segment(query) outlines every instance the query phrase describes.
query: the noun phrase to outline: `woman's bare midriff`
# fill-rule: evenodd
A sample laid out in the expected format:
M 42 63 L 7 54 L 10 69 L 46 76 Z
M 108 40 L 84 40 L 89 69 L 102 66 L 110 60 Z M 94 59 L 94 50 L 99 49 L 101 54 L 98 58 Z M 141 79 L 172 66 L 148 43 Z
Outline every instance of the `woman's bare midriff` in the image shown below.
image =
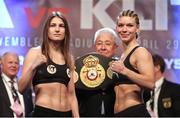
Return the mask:
M 35 102 L 36 105 L 51 109 L 58 111 L 70 111 L 71 109 L 70 110 L 70 105 L 68 99 L 67 92 L 68 94 L 67 90 L 67 87 L 63 84 L 59 83 L 55 82 L 57 83 L 50 83 L 40 84 L 35 86 L 36 97 Z
M 133 84 L 122 84 L 115 87 L 116 96 L 116 99 L 114 109 L 114 113 L 117 113 L 122 111 L 129 107 L 142 103 L 142 101 L 140 97 L 141 97 L 140 94 L 141 90 L 137 85 Z

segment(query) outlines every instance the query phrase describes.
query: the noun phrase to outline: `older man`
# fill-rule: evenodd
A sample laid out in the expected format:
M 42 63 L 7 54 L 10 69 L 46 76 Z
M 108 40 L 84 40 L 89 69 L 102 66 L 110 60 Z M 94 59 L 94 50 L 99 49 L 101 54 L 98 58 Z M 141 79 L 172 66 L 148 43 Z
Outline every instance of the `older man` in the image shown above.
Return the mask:
M 8 52 L 4 53 L 1 59 L 1 67 L 0 86 L 0 110 L 1 108 L 0 116 L 7 117 L 18 117 L 25 116 L 30 112 L 31 112 L 33 108 L 32 99 L 32 95 L 30 90 L 30 94 L 25 93 L 26 97 L 25 97 L 26 99 L 24 100 L 24 97 L 18 92 L 17 79 L 17 74 L 19 70 L 19 59 L 17 54 L 12 52 Z M 28 101 L 28 107 L 25 107 L 24 101 L 27 101 Z M 26 113 L 24 112 L 27 111 Z M 27 92 L 29 92 L 28 90 Z
M 80 111 L 80 115 L 83 116 L 94 117 L 100 117 L 113 116 L 114 103 L 115 99 L 114 87 L 113 83 L 110 83 L 102 89 L 98 90 L 92 90 L 76 91 L 79 104 Z M 108 58 L 113 58 L 111 57 L 115 56 L 118 46 L 120 42 L 117 37 L 116 33 L 113 29 L 109 28 L 104 28 L 97 30 L 94 36 L 94 45 L 97 53 L 104 56 Z

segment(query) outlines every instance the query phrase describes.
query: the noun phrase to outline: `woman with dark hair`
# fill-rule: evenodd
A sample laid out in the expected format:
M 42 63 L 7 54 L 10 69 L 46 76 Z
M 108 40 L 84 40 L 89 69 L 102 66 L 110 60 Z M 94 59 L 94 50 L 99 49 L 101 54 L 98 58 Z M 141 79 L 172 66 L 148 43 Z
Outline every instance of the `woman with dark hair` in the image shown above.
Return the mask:
M 139 19 L 137 14 L 133 11 L 129 10 L 126 10 L 121 12 L 117 19 L 117 23 L 116 30 L 119 36 L 122 41 L 122 44 L 124 49 L 120 60 L 116 61 L 112 64 L 112 70 L 116 72 L 117 72 L 119 77 L 117 79 L 115 88 L 116 98 L 114 110 L 115 116 L 127 117 L 125 116 L 132 117 L 134 116 L 139 117 L 150 117 L 150 116 L 143 102 L 142 95 L 143 89 L 146 88 L 153 89 L 154 85 L 154 74 L 152 57 L 150 53 L 143 47 L 139 46 L 138 42 L 137 41 L 140 23 L 139 25 Z
M 65 117 L 70 116 L 79 117 L 78 106 L 77 99 L 76 98 L 73 79 L 76 77 L 74 73 L 74 62 L 72 56 L 71 56 L 69 47 L 70 43 L 70 32 L 67 20 L 60 12 L 53 12 L 48 18 L 45 24 L 43 31 L 43 40 L 41 46 L 31 48 L 28 52 L 25 58 L 23 66 L 22 75 L 19 82 L 19 91 L 22 92 L 33 83 L 35 94 L 35 107 L 34 111 L 33 116 L 57 116 L 55 117 L 61 116 Z

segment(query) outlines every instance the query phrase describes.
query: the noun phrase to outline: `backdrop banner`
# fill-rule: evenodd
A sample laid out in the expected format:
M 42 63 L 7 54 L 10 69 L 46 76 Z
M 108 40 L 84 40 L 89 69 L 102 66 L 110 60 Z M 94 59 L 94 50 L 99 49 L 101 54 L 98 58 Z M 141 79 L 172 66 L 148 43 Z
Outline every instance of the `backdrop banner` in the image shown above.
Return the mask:
M 169 80 L 180 84 L 180 54 L 178 50 L 180 50 L 180 0 L 22 0 L 0 0 L 0 55 L 7 51 L 14 51 L 19 54 L 21 66 L 23 63 L 24 57 L 29 49 L 29 48 L 37 46 L 41 44 L 42 34 L 42 30 L 44 26 L 44 22 L 49 14 L 53 11 L 59 11 L 63 13 L 67 18 L 70 25 L 71 37 L 71 49 L 73 54 L 75 58 L 80 57 L 88 53 L 96 51 L 93 45 L 93 40 L 95 31 L 103 27 L 109 27 L 115 29 L 116 27 L 116 18 L 121 11 L 125 9 L 130 9 L 135 10 L 138 14 L 140 18 L 140 31 L 138 42 L 139 40 L 140 45 L 145 47 L 151 52 L 160 54 L 164 58 L 167 65 L 167 69 L 165 75 Z M 117 55 L 120 57 L 122 50 L 121 45 L 118 50 Z M 20 69 L 19 76 L 20 76 L 21 71 Z

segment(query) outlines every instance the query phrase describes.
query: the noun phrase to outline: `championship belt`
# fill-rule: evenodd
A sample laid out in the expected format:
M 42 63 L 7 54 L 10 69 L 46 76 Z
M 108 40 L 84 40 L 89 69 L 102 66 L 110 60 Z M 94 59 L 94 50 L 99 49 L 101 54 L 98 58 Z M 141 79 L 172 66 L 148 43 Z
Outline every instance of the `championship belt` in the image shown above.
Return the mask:
M 77 59 L 76 59 L 75 63 L 77 75 L 78 75 L 77 78 L 78 78 L 75 82 L 75 86 L 77 89 L 88 90 L 93 90 L 104 89 L 111 84 L 112 84 L 112 72 L 110 68 L 112 61 L 112 59 L 101 55 L 96 53 L 89 53 Z

